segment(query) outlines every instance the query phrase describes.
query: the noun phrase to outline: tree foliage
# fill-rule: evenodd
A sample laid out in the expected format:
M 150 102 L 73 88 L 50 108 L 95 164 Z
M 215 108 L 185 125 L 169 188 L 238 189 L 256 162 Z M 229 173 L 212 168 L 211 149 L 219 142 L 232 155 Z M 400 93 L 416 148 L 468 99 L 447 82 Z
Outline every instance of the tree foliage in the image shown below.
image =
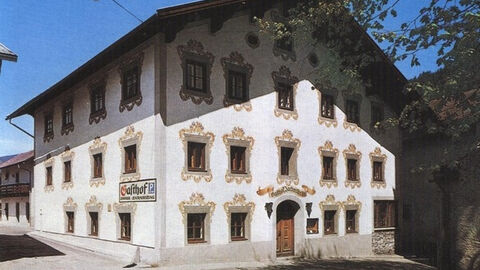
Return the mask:
M 438 133 L 457 139 L 465 132 L 469 131 L 474 123 L 478 122 L 480 115 L 480 93 L 466 97 L 465 92 L 480 88 L 480 74 L 477 70 L 480 63 L 480 0 L 429 0 L 412 20 L 402 22 L 399 29 L 386 29 L 385 20 L 389 17 L 396 17 L 399 0 L 302 0 L 294 7 L 289 9 L 287 19 L 282 21 L 263 19 L 258 20 L 261 29 L 271 34 L 276 39 L 292 36 L 296 38 L 311 38 L 314 46 L 323 46 L 331 50 L 339 62 L 337 72 L 347 75 L 353 81 L 361 79 L 361 69 L 376 59 L 375 51 L 366 49 L 365 39 L 361 39 L 358 28 L 368 32 L 377 42 L 386 44 L 384 52 L 393 62 L 409 60 L 412 66 L 421 65 L 418 55 L 422 50 L 435 50 L 439 70 L 436 74 L 426 73 L 411 81 L 406 86 L 406 91 L 415 91 L 420 98 L 406 106 L 398 118 L 389 120 L 412 132 Z M 438 114 L 442 112 L 442 117 L 433 120 L 427 116 L 432 111 Z M 317 72 L 324 74 L 333 71 L 321 69 Z

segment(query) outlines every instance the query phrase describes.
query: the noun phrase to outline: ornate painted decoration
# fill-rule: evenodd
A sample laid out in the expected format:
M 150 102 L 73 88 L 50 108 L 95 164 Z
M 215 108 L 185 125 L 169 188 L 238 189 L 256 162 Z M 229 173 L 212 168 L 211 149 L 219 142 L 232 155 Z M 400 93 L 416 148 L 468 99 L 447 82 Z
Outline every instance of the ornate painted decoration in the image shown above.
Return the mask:
M 247 183 L 251 183 L 252 179 L 250 168 L 250 159 L 251 153 L 254 143 L 254 139 L 250 136 L 246 136 L 244 130 L 239 127 L 234 127 L 231 133 L 223 135 L 223 141 L 226 147 L 227 159 L 230 160 L 230 152 L 231 146 L 241 146 L 246 148 L 245 155 L 245 174 L 236 174 L 231 172 L 230 161 L 225 175 L 225 179 L 227 183 L 236 182 L 237 184 L 241 184 L 243 180 Z
M 67 211 L 75 211 L 77 208 L 77 203 L 74 203 L 73 199 L 71 198 L 73 197 L 68 197 L 66 201 L 63 205 L 64 210 Z
M 253 49 L 258 48 L 260 44 L 260 42 L 259 38 L 257 34 L 253 32 L 246 33 L 245 40 L 249 47 L 251 47 Z
M 336 169 L 338 156 L 338 152 L 339 152 L 337 148 L 334 148 L 332 142 L 327 140 L 324 145 L 325 146 L 319 146 L 318 148 L 318 152 L 320 156 L 320 159 L 322 167 L 322 173 L 321 177 L 319 181 L 321 187 L 322 187 L 326 186 L 327 188 L 336 187 L 338 186 L 338 183 L 336 175 Z M 325 179 L 324 174 L 324 170 L 323 157 L 325 156 L 334 158 L 333 159 L 333 163 L 332 167 L 333 169 L 332 176 L 333 174 L 333 179 Z
M 210 217 L 209 219 L 211 222 L 211 216 L 212 218 L 216 205 L 213 201 L 206 202 L 204 197 L 203 194 L 199 193 L 192 193 L 188 201 L 183 201 L 179 203 L 179 209 L 182 215 L 183 219 L 183 223 L 186 224 L 187 220 L 187 207 L 192 206 L 208 207 L 209 209 L 209 213 Z
M 55 160 L 54 157 L 49 157 L 49 155 L 47 155 L 47 159 L 44 161 L 45 171 L 45 184 L 44 191 L 48 193 L 48 192 L 52 192 L 54 190 L 53 179 L 53 165 Z M 46 168 L 49 168 L 47 167 L 52 167 L 52 183 L 51 185 L 47 185 L 47 181 L 46 180 L 47 176 L 47 172 Z
M 92 195 L 91 195 L 90 199 L 85 204 L 85 209 L 87 213 L 92 210 L 99 211 L 103 208 L 103 204 L 97 201 L 97 200 L 96 196 Z
M 341 202 L 341 205 L 344 210 L 355 209 L 357 209 L 359 212 L 361 209 L 362 203 L 359 201 L 357 201 L 354 195 L 348 195 L 347 200 L 343 202 Z
M 135 105 L 140 106 L 143 100 L 141 90 L 141 80 L 142 66 L 144 57 L 144 53 L 140 52 L 128 59 L 121 62 L 118 70 L 120 77 L 120 83 L 122 87 L 122 96 L 119 107 L 119 111 L 122 112 L 127 108 L 127 111 L 131 111 Z M 131 69 L 132 67 L 136 67 L 138 71 L 137 76 L 137 95 L 131 98 L 127 99 L 123 99 L 123 87 L 126 87 L 126 85 L 124 73 Z
M 62 189 L 69 190 L 67 189 L 73 188 L 74 184 L 73 173 L 73 158 L 75 155 L 75 153 L 69 149 L 66 149 L 61 155 L 62 162 L 64 163 L 68 161 L 70 161 L 71 167 L 70 166 L 71 174 L 71 178 L 69 182 L 62 181 Z M 65 175 L 65 166 L 63 166 L 63 175 Z
M 209 159 L 211 148 L 215 139 L 215 135 L 211 132 L 205 132 L 203 125 L 199 122 L 193 122 L 189 129 L 181 129 L 179 132 L 179 136 L 182 141 L 185 154 L 185 162 L 184 167 L 181 173 L 182 180 L 186 181 L 192 179 L 197 183 L 204 179 L 207 183 L 212 180 L 212 176 Z M 200 140 L 206 143 L 205 158 L 205 171 L 203 172 L 189 171 L 187 161 L 188 163 L 188 141 L 193 139 Z
M 249 223 L 251 222 L 255 208 L 255 203 L 253 202 L 247 202 L 246 199 L 245 195 L 236 193 L 233 198 L 233 200 L 228 202 L 224 203 L 224 209 L 227 216 L 227 224 L 230 224 L 231 210 L 232 206 L 245 208 L 245 210 L 248 210 L 248 213 L 246 222 Z
M 178 53 L 181 60 L 181 66 L 183 70 L 183 83 L 179 92 L 180 98 L 184 101 L 191 99 L 193 103 L 198 105 L 204 102 L 209 105 L 213 103 L 213 97 L 211 93 L 210 86 L 210 80 L 211 70 L 215 57 L 211 53 L 204 50 L 202 43 L 196 40 L 192 39 L 188 41 L 186 45 L 179 45 L 177 48 Z M 199 62 L 206 64 L 206 72 L 205 76 L 206 84 L 206 92 L 194 91 L 187 89 L 186 77 L 187 67 L 187 59 L 192 59 Z
M 221 64 L 223 68 L 224 72 L 225 84 L 225 93 L 223 103 L 225 107 L 232 105 L 238 105 L 233 108 L 237 111 L 243 108 L 247 111 L 251 111 L 252 107 L 249 97 L 249 87 L 252 74 L 254 69 L 252 65 L 244 61 L 244 57 L 240 53 L 235 51 L 231 53 L 229 57 L 223 57 L 221 60 Z M 247 95 L 246 99 L 242 101 L 242 103 L 238 104 L 238 101 L 230 99 L 227 94 L 229 90 L 228 87 L 228 75 L 229 71 L 234 71 L 239 72 L 245 74 L 245 87 Z M 244 102 L 249 104 L 242 106 Z
M 124 182 L 135 181 L 140 179 L 140 169 L 139 154 L 141 147 L 141 143 L 143 136 L 143 132 L 139 131 L 135 132 L 135 127 L 131 125 L 127 127 L 123 136 L 119 138 L 118 143 L 122 154 L 121 163 L 122 172 L 120 175 L 120 182 Z M 135 173 L 127 173 L 129 174 L 123 172 L 125 160 L 125 147 L 129 146 L 132 145 L 136 145 L 136 156 L 137 160 L 136 165 L 136 169 Z
M 262 196 L 269 193 L 269 197 L 277 197 L 283 194 L 288 192 L 293 193 L 301 197 L 305 197 L 308 195 L 314 195 L 316 192 L 314 188 L 315 187 L 309 187 L 305 185 L 300 186 L 302 189 L 297 188 L 292 186 L 284 186 L 276 190 L 274 188 L 272 185 L 262 188 L 259 187 L 257 191 L 257 195 Z
M 387 160 L 387 155 L 383 153 L 382 152 L 380 147 L 376 147 L 373 152 L 369 153 L 369 155 L 371 163 L 371 173 L 372 171 L 371 186 L 373 188 L 386 188 L 385 171 L 385 164 Z M 382 177 L 383 181 L 376 181 L 375 182 L 373 173 L 374 167 L 374 163 L 375 161 L 380 162 L 382 162 Z
M 102 163 L 103 165 L 103 161 L 105 157 L 107 147 L 107 143 L 102 141 L 100 137 L 98 137 L 94 139 L 93 144 L 89 146 L 91 171 L 91 175 L 89 183 L 91 187 L 96 186 L 94 187 L 98 187 L 105 184 L 105 176 L 104 167 L 102 164 L 102 176 L 103 177 L 97 178 L 94 177 L 94 155 L 97 154 L 101 153 L 102 155 Z
M 298 114 L 296 106 L 296 97 L 297 87 L 296 83 L 299 81 L 297 77 L 293 76 L 289 68 L 285 66 L 281 66 L 278 71 L 272 72 L 272 76 L 276 90 L 279 83 L 283 83 L 288 85 L 292 85 L 293 97 L 293 106 L 294 110 L 293 111 L 282 109 L 278 107 L 278 91 L 275 91 L 276 95 L 274 114 L 277 117 L 282 117 L 286 120 L 291 119 L 298 120 Z
M 331 195 L 327 195 L 325 200 L 320 202 L 319 205 L 320 208 L 323 213 L 324 208 L 325 209 L 332 208 L 337 208 L 341 206 L 342 205 L 341 202 L 337 202 L 335 199 L 334 195 L 330 194 Z
M 275 141 L 277 148 L 279 158 L 279 162 L 278 166 L 281 167 L 281 147 L 289 147 L 294 148 L 294 150 L 291 158 L 293 159 L 295 164 L 291 170 L 293 171 L 292 175 L 281 175 L 280 170 L 277 174 L 277 184 L 281 184 L 285 183 L 288 187 L 290 184 L 298 185 L 299 181 L 297 170 L 297 162 L 298 152 L 301 145 L 301 141 L 297 138 L 293 138 L 293 133 L 289 130 L 285 129 L 282 134 L 282 136 L 275 137 Z
M 113 210 L 118 213 L 130 213 L 134 214 L 137 208 L 137 204 L 133 202 L 129 202 L 131 203 L 114 203 L 113 206 Z
M 349 146 L 347 149 L 343 150 L 343 154 L 345 161 L 346 174 L 345 187 L 349 187 L 353 188 L 358 187 L 358 189 L 361 185 L 360 174 L 360 169 L 359 171 L 361 158 L 362 157 L 362 153 L 361 152 L 356 150 L 356 146 L 353 144 L 349 144 Z M 348 159 L 356 159 L 357 161 L 356 168 L 356 172 L 357 180 L 353 181 L 348 179 L 348 169 L 347 162 L 348 164 Z

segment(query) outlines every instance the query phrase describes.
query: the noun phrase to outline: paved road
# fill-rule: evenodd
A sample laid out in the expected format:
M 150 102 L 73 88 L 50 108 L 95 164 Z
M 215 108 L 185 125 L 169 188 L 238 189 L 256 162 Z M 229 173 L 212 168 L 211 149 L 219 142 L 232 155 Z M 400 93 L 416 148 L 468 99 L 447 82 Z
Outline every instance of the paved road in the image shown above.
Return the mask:
M 77 248 L 38 237 L 33 238 L 25 234 L 30 230 L 24 227 L 0 226 L 0 270 L 6 269 L 11 270 L 23 270 L 66 269 L 70 270 L 81 269 L 121 269 L 125 266 L 125 262 L 120 262 L 113 259 L 97 253 Z M 377 257 L 377 258 L 358 260 L 313 260 L 291 259 L 283 259 L 274 265 L 259 267 L 263 263 L 239 264 L 236 266 L 231 264 L 199 265 L 186 265 L 179 267 L 168 267 L 159 269 L 172 270 L 181 270 L 217 269 L 232 270 L 230 269 L 252 270 L 418 270 L 431 270 L 435 268 L 415 263 L 399 257 Z M 138 268 L 144 268 L 145 266 L 135 267 Z
M 402 258 L 386 257 L 380 257 L 378 258 L 361 259 L 339 260 L 312 260 L 296 259 L 270 266 L 257 268 L 238 268 L 236 269 L 249 270 L 432 270 L 436 268 L 413 262 Z
M 44 239 L 36 238 L 32 238 L 24 233 L 30 231 L 26 228 L 22 228 L 10 226 L 0 226 L 0 269 L 17 270 L 27 270 L 62 269 L 120 269 L 126 264 L 99 254 Z

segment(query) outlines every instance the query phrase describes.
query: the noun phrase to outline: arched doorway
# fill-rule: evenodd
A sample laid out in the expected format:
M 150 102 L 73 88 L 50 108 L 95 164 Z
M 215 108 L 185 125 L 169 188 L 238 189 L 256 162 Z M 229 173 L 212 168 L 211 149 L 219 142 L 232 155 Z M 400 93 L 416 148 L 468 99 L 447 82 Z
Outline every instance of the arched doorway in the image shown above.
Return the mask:
M 282 201 L 277 207 L 276 214 L 277 219 L 276 222 L 276 252 L 277 256 L 290 256 L 294 255 L 294 246 L 295 242 L 294 237 L 294 217 L 296 213 L 299 209 L 299 205 L 295 202 L 290 200 Z

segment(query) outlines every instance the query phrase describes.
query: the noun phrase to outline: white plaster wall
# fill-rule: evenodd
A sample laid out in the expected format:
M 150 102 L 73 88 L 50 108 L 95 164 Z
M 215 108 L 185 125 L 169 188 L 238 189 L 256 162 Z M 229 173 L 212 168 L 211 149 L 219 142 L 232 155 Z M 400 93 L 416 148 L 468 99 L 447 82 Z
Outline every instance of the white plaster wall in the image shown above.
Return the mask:
M 255 49 L 249 48 L 244 39 L 246 33 L 256 29 L 248 23 L 248 16 L 238 16 L 226 22 L 221 30 L 213 35 L 208 32 L 208 23 L 199 23 L 189 26 L 178 34 L 174 42 L 167 44 L 168 67 L 167 72 L 167 103 L 168 125 L 166 133 L 167 160 L 166 187 L 166 248 L 185 246 L 184 226 L 178 203 L 189 198 L 193 192 L 201 192 L 207 201 L 216 202 L 216 208 L 211 221 L 210 245 L 228 244 L 228 226 L 223 204 L 232 200 L 235 193 L 245 194 L 248 201 L 255 201 L 256 207 L 252 223 L 251 242 L 274 241 L 273 219 L 268 219 L 264 206 L 266 202 L 277 200 L 266 195 L 261 197 L 256 194 L 256 189 L 273 184 L 277 189 L 278 155 L 274 137 L 282 135 L 283 130 L 290 129 L 295 137 L 301 140 L 297 164 L 300 182 L 298 187 L 305 185 L 316 188 L 316 194 L 302 199 L 301 211 L 304 211 L 304 203 L 313 202 L 311 217 L 320 217 L 320 234 L 304 236 L 310 238 L 322 237 L 323 225 L 318 204 L 325 199 L 328 194 L 333 194 L 337 201 L 345 201 L 350 194 L 363 203 L 360 217 L 359 234 L 371 234 L 373 230 L 373 197 L 393 198 L 395 185 L 395 155 L 385 148 L 368 133 L 363 130 L 361 132 L 346 130 L 343 126 L 344 113 L 336 106 L 336 117 L 339 124 L 337 128 L 318 125 L 319 103 L 317 92 L 311 90 L 312 83 L 304 80 L 311 70 L 307 61 L 303 60 L 309 51 L 307 47 L 297 46 L 297 62 L 285 61 L 272 55 L 273 42 L 264 36 L 260 36 L 261 46 Z M 214 99 L 213 105 L 204 104 L 194 105 L 190 100 L 182 101 L 178 93 L 183 81 L 177 46 L 186 44 L 189 39 L 199 40 L 206 50 L 214 54 L 215 58 L 210 79 L 210 86 Z M 192 180 L 182 181 L 180 174 L 184 165 L 185 152 L 178 132 L 183 128 L 188 128 L 193 121 L 202 122 L 206 132 L 213 132 L 216 137 L 210 156 L 210 165 L 214 179 L 209 183 L 204 182 L 196 183 Z M 225 91 L 225 81 L 220 61 L 221 57 L 228 57 L 231 51 L 238 51 L 245 57 L 245 61 L 253 65 L 254 69 L 250 85 L 250 94 L 253 110 L 237 112 L 232 107 L 224 108 L 222 103 Z M 224 176 L 229 163 L 222 137 L 237 126 L 243 128 L 247 136 L 252 136 L 255 140 L 250 162 L 253 179 L 251 184 L 226 183 Z M 273 116 L 276 100 L 271 72 L 277 71 L 281 65 L 286 65 L 301 81 L 298 85 L 296 96 L 296 106 L 299 116 L 298 120 L 287 120 Z M 326 140 L 330 140 L 339 151 L 336 170 L 339 184 L 336 188 L 319 187 L 321 173 L 320 158 L 317 148 L 323 146 Z M 346 176 L 345 161 L 341 152 L 353 143 L 362 154 L 360 165 L 360 175 L 361 187 L 353 189 L 344 187 Z M 379 146 L 387 156 L 385 168 L 386 188 L 375 189 L 370 186 L 372 169 L 369 153 Z M 370 123 L 370 100 L 363 94 L 361 105 L 361 125 L 368 128 Z M 398 145 L 398 133 L 390 130 L 380 139 L 391 145 Z M 345 235 L 343 210 L 339 218 L 339 236 Z M 340 91 L 335 102 L 343 107 L 344 102 Z M 384 116 L 389 117 L 393 112 L 386 106 Z
M 153 40 L 148 40 L 114 62 L 109 64 L 98 72 L 81 82 L 43 106 L 36 110 L 34 115 L 35 121 L 35 157 L 37 158 L 55 149 L 68 145 L 72 148 L 85 143 L 93 139 L 98 136 L 102 137 L 130 124 L 154 115 L 154 55 Z M 121 77 L 118 69 L 120 62 L 128 59 L 132 56 L 143 50 L 144 55 L 140 83 L 140 87 L 143 99 L 141 106 L 135 106 L 130 112 L 125 109 L 122 113 L 118 110 L 121 99 Z M 89 125 L 90 107 L 90 103 L 89 84 L 94 82 L 99 78 L 106 78 L 106 83 L 105 103 L 107 114 L 106 119 L 101 120 L 98 124 Z M 69 100 L 73 100 L 73 116 L 74 132 L 61 136 L 62 120 L 62 114 L 63 104 Z M 53 117 L 54 125 L 54 138 L 50 142 L 44 143 L 43 139 L 44 133 L 44 113 L 52 110 L 54 113 Z
M 117 215 L 113 210 L 113 204 L 118 203 L 119 193 L 119 181 L 122 170 L 122 155 L 119 140 L 124 134 L 127 126 L 131 125 L 135 128 L 135 132 L 143 132 L 143 138 L 137 149 L 138 153 L 137 161 L 141 179 L 150 178 L 157 178 L 155 170 L 155 128 L 156 123 L 154 113 L 154 49 L 152 40 L 146 42 L 78 85 L 50 103 L 46 104 L 35 113 L 36 154 L 37 158 L 51 151 L 53 160 L 53 184 L 54 190 L 50 192 L 45 192 L 45 165 L 43 159 L 38 159 L 34 169 L 35 173 L 34 204 L 34 213 L 36 218 L 35 229 L 48 232 L 65 233 L 65 218 L 63 205 L 70 196 L 77 205 L 77 209 L 75 213 L 75 231 L 73 235 L 88 237 L 89 228 L 87 226 L 87 213 L 85 209 L 85 204 L 93 194 L 103 206 L 102 210 L 99 214 L 99 234 L 98 239 L 117 241 L 117 226 L 116 221 Z M 140 106 L 135 105 L 131 111 L 125 110 L 120 113 L 119 108 L 121 97 L 120 76 L 118 70 L 118 62 L 142 50 L 144 54 L 141 77 L 141 91 L 143 99 Z M 136 213 L 132 215 L 132 244 L 150 247 L 155 247 L 155 223 L 152 219 L 155 215 L 155 202 L 137 203 Z M 88 121 L 90 113 L 90 102 L 88 84 L 95 78 L 105 76 L 107 73 L 106 102 L 107 117 L 96 124 L 90 125 Z M 91 177 L 91 159 L 88 147 L 93 144 L 93 139 L 98 136 L 107 144 L 106 152 L 103 160 L 105 184 L 98 187 L 88 185 Z M 73 120 L 75 127 L 73 132 L 65 136 L 60 135 L 62 117 L 61 113 L 63 101 L 73 96 Z M 68 189 L 62 189 L 63 175 L 63 163 L 61 155 L 64 145 L 69 145 L 71 150 L 74 154 L 72 161 L 72 177 L 73 187 Z M 44 123 L 44 111 L 54 107 L 54 139 L 48 143 L 43 143 Z M 62 151 L 54 151 L 60 147 Z
M 0 224 L 21 225 L 28 226 L 29 222 L 27 218 L 26 209 L 26 205 L 29 201 L 28 197 L 13 197 L 9 198 L 4 198 L 0 199 L 1 206 L 0 215 Z M 17 220 L 16 215 L 16 203 L 19 203 L 19 220 Z M 6 203 L 8 203 L 8 220 L 6 214 Z

